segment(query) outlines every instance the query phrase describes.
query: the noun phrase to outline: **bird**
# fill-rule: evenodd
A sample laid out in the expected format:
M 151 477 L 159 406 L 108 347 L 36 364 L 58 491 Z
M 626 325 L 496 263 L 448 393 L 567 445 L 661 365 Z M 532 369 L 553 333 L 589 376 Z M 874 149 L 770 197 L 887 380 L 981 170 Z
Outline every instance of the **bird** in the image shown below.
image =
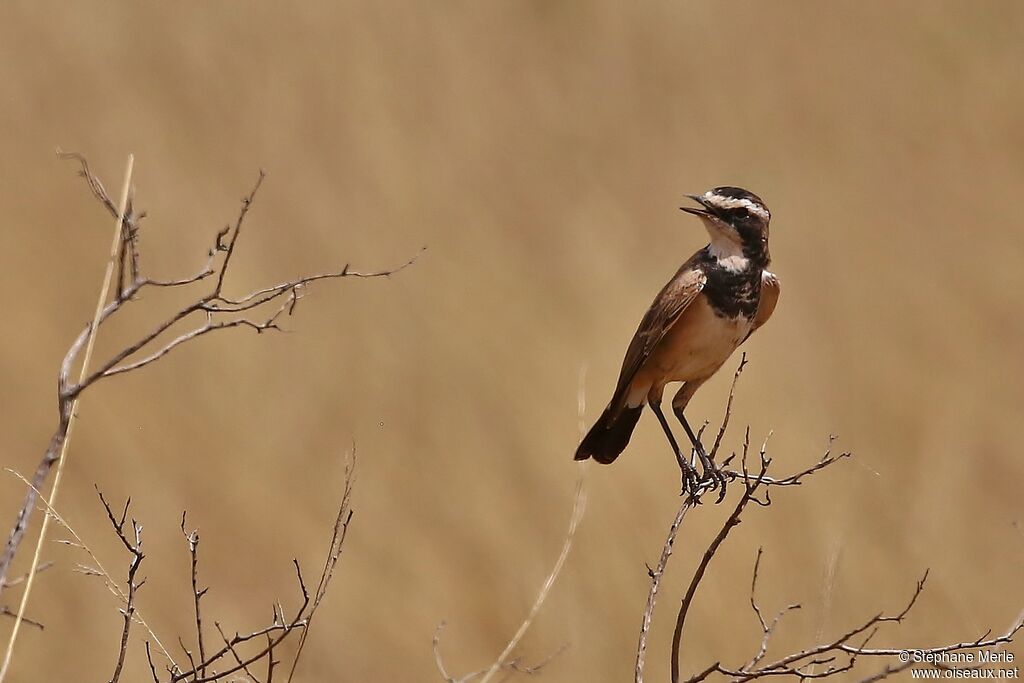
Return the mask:
M 611 464 L 625 449 L 646 403 L 654 412 L 670 444 L 681 471 L 683 492 L 696 496 L 702 489 L 721 486 L 724 497 L 725 478 L 713 463 L 683 414 L 693 395 L 774 312 L 780 295 L 780 279 L 767 269 L 771 262 L 768 239 L 771 213 L 762 199 L 746 189 L 723 185 L 697 195 L 684 195 L 698 204 L 679 209 L 700 219 L 710 236 L 710 242 L 690 257 L 661 289 L 641 321 L 627 349 L 611 401 L 581 441 L 575 453 L 575 460 L 593 459 L 602 464 Z M 670 404 L 700 460 L 703 471 L 700 475 L 683 455 L 661 407 L 665 385 L 675 382 L 683 383 Z

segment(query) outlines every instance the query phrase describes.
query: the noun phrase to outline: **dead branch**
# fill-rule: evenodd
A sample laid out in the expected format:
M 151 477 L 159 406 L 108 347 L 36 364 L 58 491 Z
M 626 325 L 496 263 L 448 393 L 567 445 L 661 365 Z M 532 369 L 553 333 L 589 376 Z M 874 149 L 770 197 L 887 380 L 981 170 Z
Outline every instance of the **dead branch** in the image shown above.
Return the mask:
M 45 630 L 45 625 L 41 622 L 30 619 L 23 616 L 21 621 L 26 624 L 37 628 L 41 630 Z M 6 606 L 0 606 L 0 616 L 5 616 L 15 618 L 18 616 L 17 612 Z
M 744 490 L 732 513 L 728 517 L 718 533 L 705 551 L 692 579 L 678 611 L 672 643 L 671 665 L 673 683 L 677 683 L 679 679 L 679 659 L 681 638 L 686 618 L 697 590 L 712 559 L 732 529 L 740 523 L 740 517 L 751 500 L 757 500 L 754 495 L 763 482 L 763 478 L 770 462 L 763 448 L 760 452 L 760 471 L 754 479 L 744 478 Z M 746 461 L 749 444 L 749 427 L 746 432 L 743 448 L 743 468 L 746 475 Z
M 749 427 L 745 433 L 741 461 L 743 470 L 731 479 L 741 479 L 744 484 L 744 490 L 737 504 L 704 554 L 690 583 L 678 610 L 672 645 L 672 681 L 677 683 L 679 679 L 679 651 L 684 625 L 698 587 L 711 560 L 732 529 L 739 524 L 740 515 L 751 501 L 765 505 L 755 494 L 762 486 L 771 485 L 771 481 L 766 475 L 770 462 L 766 455 L 766 442 L 760 452 L 760 472 L 752 479 L 747 469 L 747 458 L 749 447 Z M 671 524 L 655 570 L 648 569 L 651 585 L 642 618 L 637 650 L 634 677 L 635 683 L 642 683 L 646 657 L 647 640 L 662 578 L 672 553 L 678 531 L 688 511 L 700 503 L 701 499 L 709 490 L 705 488 L 690 496 L 685 496 Z M 724 414 L 708 457 L 715 460 L 730 422 L 736 388 L 740 377 L 747 364 L 746 354 L 742 354 L 741 359 L 734 374 Z M 722 464 L 726 465 L 735 458 L 735 453 Z M 703 426 L 698 437 L 703 434 Z
M 752 574 L 750 597 L 750 604 L 762 630 L 762 638 L 759 650 L 747 664 L 746 668 L 751 668 L 758 664 L 766 655 L 769 641 L 782 618 L 789 612 L 800 609 L 802 605 L 796 604 L 791 604 L 779 611 L 770 622 L 766 621 L 756 599 L 756 588 L 763 548 L 758 548 L 757 556 Z
M 184 514 L 181 524 L 190 558 L 191 609 L 194 615 L 198 644 L 198 653 L 194 653 L 179 637 L 179 644 L 188 661 L 188 667 L 180 667 L 170 659 L 162 678 L 154 661 L 150 641 L 146 639 L 145 650 L 150 675 L 154 683 L 209 683 L 234 680 L 240 672 L 256 683 L 272 683 L 274 668 L 279 662 L 275 657 L 275 649 L 296 633 L 305 636 L 333 578 L 352 516 L 351 501 L 354 476 L 354 461 L 346 468 L 344 491 L 330 540 L 329 550 L 315 593 L 311 594 L 298 561 L 292 560 L 301 599 L 291 616 L 287 616 L 284 608 L 275 603 L 272 608 L 272 618 L 269 623 L 248 632 L 236 632 L 231 636 L 217 620 L 212 621 L 223 645 L 209 650 L 204 636 L 201 600 L 209 588 L 198 588 L 198 531 L 186 531 Z M 131 519 L 131 530 L 126 529 L 131 499 L 127 501 L 120 515 L 116 514 L 100 492 L 100 498 L 114 532 L 131 555 L 123 613 L 124 621 L 116 668 L 110 683 L 117 683 L 121 675 L 128 647 L 131 626 L 135 621 L 136 592 L 146 580 L 135 580 L 138 568 L 144 558 L 141 549 L 141 525 Z M 265 667 L 266 675 L 263 680 L 256 675 L 257 666 Z M 293 667 L 301 651 L 301 641 Z
M 199 589 L 198 585 L 198 549 L 200 538 L 197 528 L 190 532 L 186 531 L 186 512 L 183 511 L 180 528 L 184 536 L 189 550 L 191 562 L 191 585 L 193 598 L 196 633 L 200 662 L 205 661 L 206 657 L 202 623 L 201 600 L 208 590 L 208 588 Z M 199 674 L 205 676 L 205 669 L 201 668 Z
M 162 358 L 176 348 L 207 334 L 234 328 L 246 328 L 256 331 L 279 330 L 282 317 L 292 315 L 306 288 L 314 282 L 330 279 L 388 277 L 411 265 L 419 255 L 392 269 L 362 272 L 345 265 L 339 270 L 300 276 L 287 281 L 260 288 L 240 298 L 231 298 L 223 294 L 229 269 L 248 214 L 266 175 L 261 171 L 252 189 L 243 197 L 241 209 L 233 223 L 216 234 L 202 266 L 193 275 L 167 279 L 155 279 L 142 274 L 140 264 L 140 222 L 146 216 L 130 203 L 122 222 L 121 246 L 118 252 L 118 284 L 116 292 L 97 317 L 99 327 L 138 299 L 138 295 L 148 288 L 187 288 L 213 278 L 213 284 L 181 308 L 168 314 L 159 324 L 127 343 L 104 360 L 80 382 L 71 381 L 71 373 L 90 335 L 92 322 L 73 341 L 61 363 L 58 375 L 58 424 L 36 469 L 0 557 L 0 593 L 9 584 L 6 579 L 35 507 L 68 433 L 72 404 L 77 397 L 101 380 L 140 369 Z M 78 154 L 58 152 L 59 158 L 76 161 L 92 195 L 116 218 L 121 214 L 84 157 Z M 197 317 L 201 321 L 169 340 L 164 336 L 173 328 L 184 324 Z
M 146 655 L 152 679 L 155 683 L 159 683 L 159 680 L 155 665 L 152 657 L 152 653 L 149 641 L 146 641 L 145 644 Z
M 750 586 L 750 606 L 761 630 L 759 647 L 745 664 L 733 668 L 716 661 L 686 679 L 686 683 L 700 683 L 715 674 L 733 683 L 746 683 L 757 679 L 782 677 L 801 681 L 831 678 L 854 670 L 859 658 L 884 657 L 901 657 L 899 661 L 861 679 L 863 683 L 870 683 L 886 679 L 916 664 L 938 668 L 950 668 L 941 662 L 932 663 L 939 656 L 975 648 L 991 648 L 1005 646 L 1024 626 L 1024 614 L 1002 635 L 993 638 L 989 632 L 974 640 L 911 650 L 919 657 L 906 662 L 907 648 L 868 648 L 868 644 L 884 626 L 900 625 L 916 604 L 924 589 L 928 572 L 919 580 L 910 599 L 900 611 L 893 613 L 881 612 L 861 622 L 830 640 L 766 661 L 771 639 L 784 615 L 801 607 L 792 603 L 779 611 L 770 621 L 766 619 L 757 599 L 756 592 L 763 550 L 758 549 Z M 772 488 L 797 486 L 813 475 L 848 457 L 849 453 L 832 454 L 831 447 L 835 437 L 830 437 L 828 449 L 816 463 L 796 473 L 782 477 L 767 476 L 772 462 L 767 455 L 767 439 L 758 452 L 759 466 L 754 474 L 747 465 L 751 437 L 747 428 L 741 450 L 727 459 L 722 466 L 727 465 L 739 456 L 741 468 L 723 471 L 730 480 L 742 482 L 744 488 L 738 502 L 704 552 L 689 581 L 677 615 L 670 660 L 672 683 L 680 682 L 680 644 L 686 621 L 695 596 L 710 563 L 733 528 L 737 526 L 751 501 L 762 507 L 769 507 L 772 503 L 770 492 Z M 703 489 L 685 499 L 672 522 L 656 569 L 648 569 L 652 584 L 643 615 L 636 662 L 635 683 L 642 683 L 648 633 L 662 577 L 667 567 L 679 529 L 688 511 L 694 507 L 709 489 Z M 736 371 L 722 423 L 710 454 L 713 459 L 720 446 L 730 418 L 736 382 L 746 362 L 745 356 Z
M 289 671 L 287 682 L 291 683 L 305 646 L 307 634 L 315 612 L 324 598 L 338 562 L 353 514 L 351 507 L 351 499 L 355 476 L 356 454 L 356 447 L 353 442 L 350 456 L 346 465 L 344 489 L 330 544 L 307 622 L 300 636 L 299 643 Z M 272 679 L 274 666 L 273 651 L 274 643 L 268 639 L 268 665 L 267 678 L 268 682 Z
M 655 569 L 647 568 L 651 583 L 646 605 L 643 615 L 637 651 L 635 670 L 635 683 L 642 683 L 646 658 L 647 640 L 661 581 L 672 553 L 678 530 L 684 519 L 687 512 L 692 508 L 694 502 L 688 496 L 677 512 L 676 516 L 670 526 L 668 535 Z
M 89 559 L 90 565 L 77 564 L 74 570 L 85 575 L 101 577 L 105 587 L 118 601 L 122 606 L 122 610 L 127 609 L 128 595 L 106 569 L 98 557 L 69 523 L 60 512 L 51 506 L 49 500 L 36 490 L 39 500 L 49 516 L 70 534 L 71 539 L 55 540 L 59 544 L 78 549 L 85 553 Z M 133 609 L 134 620 L 144 628 L 148 635 L 155 643 L 165 658 L 170 662 L 174 662 L 171 655 L 144 618 L 136 605 Z M 10 471 L 30 488 L 32 484 L 19 473 Z
M 136 592 L 145 583 L 145 579 L 136 582 L 136 575 L 143 559 L 141 534 L 142 528 L 135 519 L 131 519 L 132 535 L 130 539 L 124 528 L 130 509 L 131 497 L 126 500 L 120 519 L 116 518 L 114 512 L 98 487 L 97 493 L 115 533 L 125 548 L 131 555 L 127 578 L 126 604 L 121 610 L 124 621 L 115 667 L 109 683 L 118 683 L 121 677 L 128 646 L 131 627 L 134 621 Z
M 718 674 L 735 683 L 741 683 L 763 678 L 789 677 L 802 680 L 830 678 L 853 670 L 859 657 L 906 657 L 908 652 L 918 653 L 918 660 L 911 659 L 890 665 L 860 680 L 864 683 L 883 680 L 916 664 L 938 668 L 945 668 L 943 664 L 928 661 L 943 654 L 971 649 L 999 647 L 1008 643 L 1024 626 L 1020 618 L 1002 636 L 992 637 L 987 633 L 975 640 L 925 648 L 866 648 L 867 642 L 874 638 L 881 627 L 887 624 L 900 624 L 916 604 L 925 587 L 928 572 L 918 581 L 910 598 L 901 611 L 891 614 L 877 613 L 831 640 L 777 658 L 769 663 L 761 664 L 776 626 L 785 614 L 800 606 L 791 605 L 779 612 L 772 622 L 765 621 L 756 605 L 755 590 L 761 555 L 759 550 L 751 586 L 751 603 L 763 631 L 762 642 L 757 654 L 745 665 L 733 669 L 716 662 L 689 679 L 686 683 L 698 683 L 713 674 Z M 826 666 L 823 671 L 814 671 L 816 666 Z

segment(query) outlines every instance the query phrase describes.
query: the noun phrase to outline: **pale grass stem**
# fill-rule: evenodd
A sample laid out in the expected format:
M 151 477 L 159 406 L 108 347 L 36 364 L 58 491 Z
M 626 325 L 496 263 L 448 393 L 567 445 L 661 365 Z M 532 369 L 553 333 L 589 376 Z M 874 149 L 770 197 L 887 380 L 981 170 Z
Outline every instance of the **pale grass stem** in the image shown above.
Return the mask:
M 552 570 L 546 578 L 528 615 L 504 650 L 483 676 L 480 683 L 488 683 L 505 665 L 511 655 L 533 622 L 546 600 L 569 555 L 578 526 L 585 512 L 586 504 L 585 484 L 589 461 L 579 465 L 579 476 L 575 487 L 573 507 L 568 530 L 560 553 Z M 585 394 L 586 366 L 580 368 L 578 390 L 578 406 L 579 428 L 582 438 L 585 428 L 583 417 L 586 405 Z
M 78 400 L 76 395 L 72 402 L 66 435 L 61 446 L 47 513 L 43 519 L 18 611 L 5 653 L 2 667 L 0 667 L 0 683 L 5 680 L 9 667 L 17 638 L 34 582 L 34 578 L 39 564 L 42 548 L 51 518 L 50 507 L 56 504 L 76 415 Z M 88 340 L 80 372 L 79 383 L 86 379 L 98 327 L 105 303 L 108 298 L 122 232 L 122 226 L 126 210 L 134 164 L 134 156 L 129 154 L 124 178 L 117 219 L 115 224 L 112 242 L 103 282 L 88 335 Z
M 61 544 L 72 546 L 84 552 L 89 558 L 91 565 L 87 568 L 78 565 L 78 570 L 99 576 L 103 581 L 108 591 L 123 604 L 127 605 L 128 597 L 92 549 L 69 523 L 50 503 L 42 493 L 37 490 L 38 498 L 46 513 L 54 518 L 71 536 L 73 540 L 69 541 L 56 541 Z M 177 668 L 177 664 L 168 650 L 144 618 L 140 610 L 136 606 L 133 617 L 134 621 L 142 626 L 153 640 L 172 667 Z M 6 468 L 5 469 L 31 488 L 35 488 L 31 482 L 19 472 Z

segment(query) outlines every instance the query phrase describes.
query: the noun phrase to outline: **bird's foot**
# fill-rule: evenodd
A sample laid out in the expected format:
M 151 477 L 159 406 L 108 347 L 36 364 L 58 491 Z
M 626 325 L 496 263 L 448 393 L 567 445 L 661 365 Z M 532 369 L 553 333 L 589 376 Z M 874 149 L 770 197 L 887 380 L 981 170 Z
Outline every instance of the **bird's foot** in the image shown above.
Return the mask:
M 702 447 L 695 449 L 700 460 L 703 472 L 699 482 L 702 492 L 718 489 L 719 493 L 716 503 L 720 503 L 725 499 L 727 488 L 727 479 L 721 468 L 720 469 L 707 454 Z
M 679 461 L 681 473 L 681 496 L 689 495 L 698 503 L 701 492 L 702 485 L 700 475 L 694 467 L 682 460 Z

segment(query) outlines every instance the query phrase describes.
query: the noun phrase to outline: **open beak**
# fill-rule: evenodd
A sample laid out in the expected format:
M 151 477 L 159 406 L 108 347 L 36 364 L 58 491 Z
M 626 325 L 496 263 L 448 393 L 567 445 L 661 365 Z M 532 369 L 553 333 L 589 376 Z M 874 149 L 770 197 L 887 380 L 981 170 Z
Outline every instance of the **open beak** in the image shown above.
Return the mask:
M 711 208 L 702 195 L 696 195 L 689 194 L 684 195 L 700 204 L 702 208 L 688 207 L 684 206 L 679 208 L 683 211 L 703 218 L 709 218 L 715 216 L 709 209 Z

